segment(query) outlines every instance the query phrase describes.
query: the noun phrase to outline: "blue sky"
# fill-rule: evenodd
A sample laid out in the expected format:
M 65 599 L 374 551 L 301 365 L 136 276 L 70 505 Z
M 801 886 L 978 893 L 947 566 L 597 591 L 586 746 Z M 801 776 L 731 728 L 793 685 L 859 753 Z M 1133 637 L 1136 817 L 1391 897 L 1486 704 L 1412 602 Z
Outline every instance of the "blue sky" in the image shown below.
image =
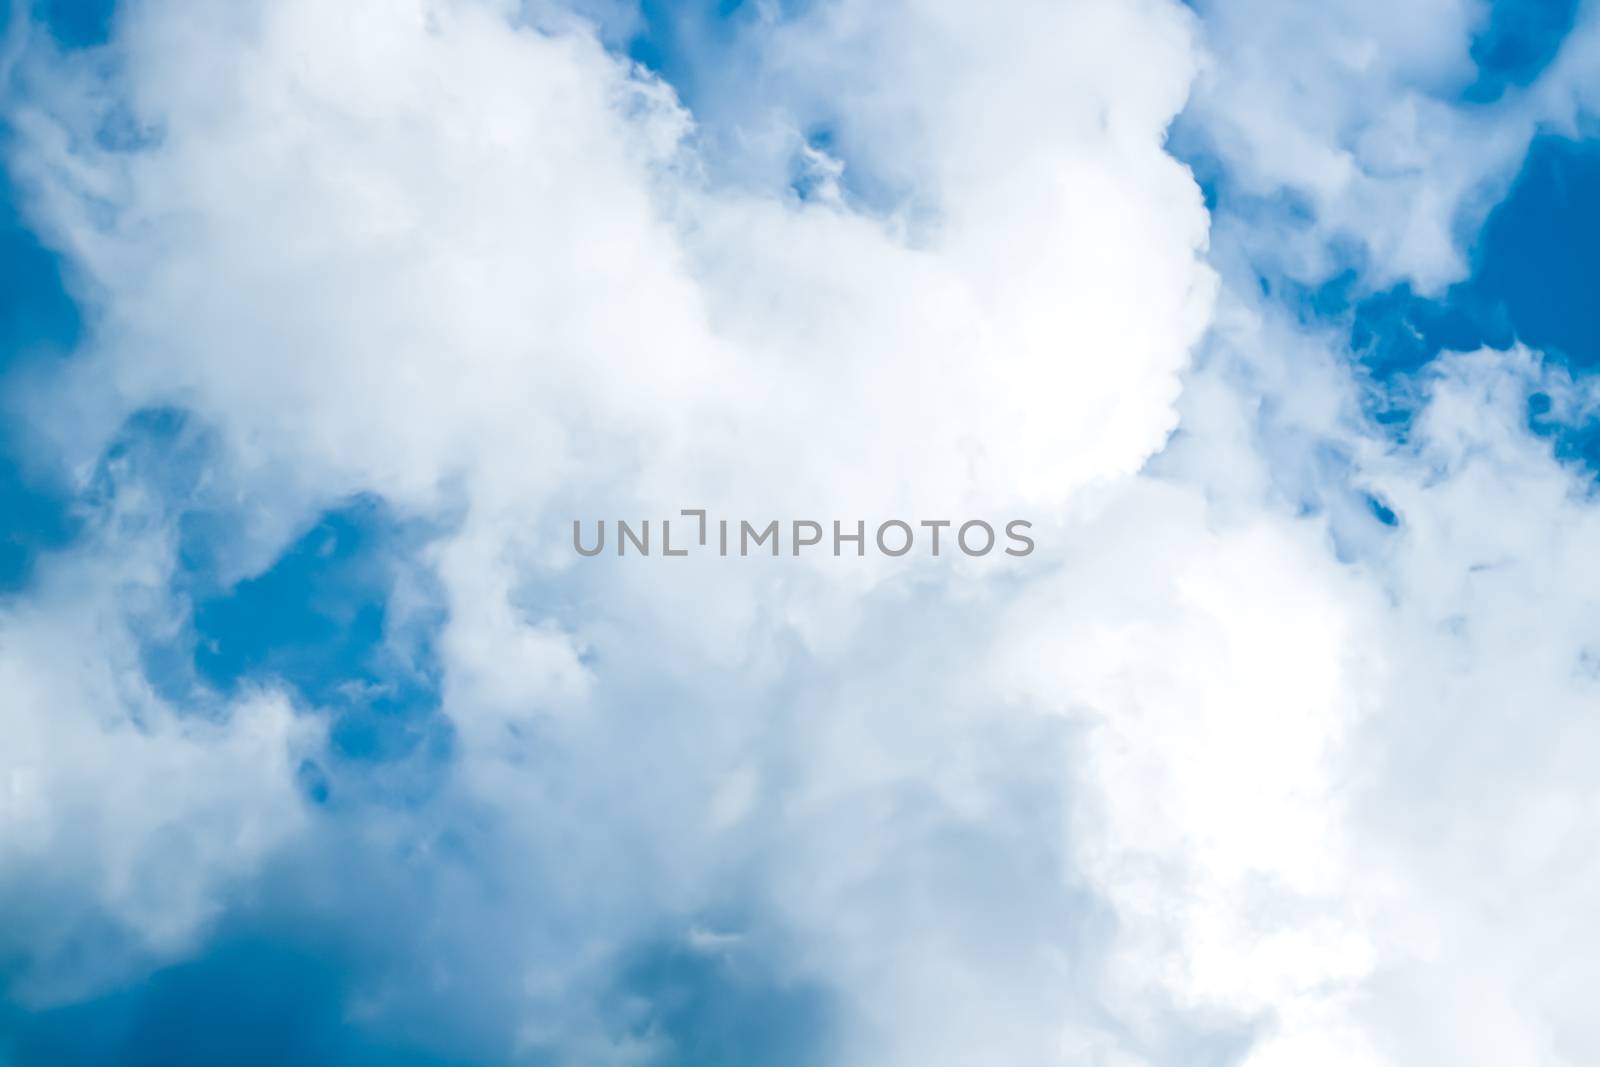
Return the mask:
M 41 809 L 16 806 L 0 856 L 0 1067 L 88 1064 L 771 1064 L 1017 1061 L 1190 1064 L 1459 1062 L 1440 1027 L 1394 1023 L 1437 966 L 1493 977 L 1438 993 L 1453 1018 L 1498 981 L 1572 961 L 1561 945 L 1495 946 L 1467 894 L 1437 921 L 1464 957 L 1390 946 L 1391 926 L 1472 867 L 1456 852 L 1398 863 L 1370 811 L 1399 804 L 1417 745 L 1443 744 L 1458 661 L 1486 671 L 1453 753 L 1437 757 L 1439 842 L 1480 818 L 1465 782 L 1497 774 L 1511 805 L 1582 827 L 1584 770 L 1564 764 L 1580 670 L 1541 658 L 1587 641 L 1585 583 L 1558 569 L 1581 551 L 1600 443 L 1593 398 L 1600 358 L 1600 161 L 1581 60 L 1560 58 L 1596 13 L 1578 2 L 1413 5 L 1440 25 L 1439 55 L 1412 56 L 1382 9 L 1326 17 L 1380 57 L 1358 84 L 1265 66 L 1237 26 L 1284 10 L 1250 3 L 1149 4 L 1149 27 L 1086 21 L 1150 77 L 1034 47 L 1061 34 L 1026 20 L 952 35 L 940 4 L 554 3 L 463 16 L 447 46 L 354 4 L 343 28 L 309 5 L 290 18 L 186 19 L 176 5 L 53 0 L 11 13 L 0 239 L 0 647 L 15 650 L 0 732 L 17 738 L 13 782 L 50 781 Z M 1029 507 L 1043 525 L 1049 565 L 1034 572 L 887 571 L 861 575 L 587 570 L 557 556 L 569 511 L 660 510 L 710 495 L 734 509 Z M 1249 765 L 1328 767 L 1357 745 L 1371 778 L 1282 787 L 1295 826 L 1235 832 L 1225 764 L 1193 770 L 1175 731 L 1192 720 Z M 1554 984 L 1499 1025 L 1501 1062 L 1580 1062 L 1600 1041 Z M 917 412 L 799 457 L 810 403 L 816 412 Z M 1502 746 L 1495 693 L 1549 685 L 1548 725 Z M 1502 593 L 1472 577 L 1497 568 L 1559 605 L 1502 633 Z M 1281 978 L 1251 932 L 1250 886 L 1305 957 Z M 1286 127 L 1371 176 L 1370 193 L 1311 176 Z M 1445 242 L 1388 243 L 1423 200 L 1444 206 Z M 1351 859 L 1294 859 L 1282 843 L 1334 823 Z M 103 122 L 119 106 L 147 111 L 149 143 L 116 146 Z M 491 132 L 453 136 L 442 98 L 481 101 Z M 956 488 L 942 445 L 896 448 L 922 434 L 993 472 Z M 513 63 L 565 72 L 549 90 L 495 84 Z M 1536 871 L 1558 914 L 1590 882 Z M 1256 107 L 1260 85 L 1300 86 L 1286 119 Z M 701 358 L 755 368 L 721 396 Z M 487 370 L 497 348 L 546 338 L 512 370 Z M 1118 186 L 1103 230 L 1072 207 Z M 1295 726 L 1228 717 L 1257 697 Z M 445 192 L 480 174 L 487 216 Z M 195 89 L 228 63 L 243 72 L 208 99 Z M 1051 172 L 1072 192 L 1055 240 Z M 625 298 L 638 334 L 602 310 Z M 1234 910 L 1185 919 L 1202 898 Z M 114 809 L 149 793 L 149 818 Z M 1527 784 L 1546 771 L 1573 793 Z

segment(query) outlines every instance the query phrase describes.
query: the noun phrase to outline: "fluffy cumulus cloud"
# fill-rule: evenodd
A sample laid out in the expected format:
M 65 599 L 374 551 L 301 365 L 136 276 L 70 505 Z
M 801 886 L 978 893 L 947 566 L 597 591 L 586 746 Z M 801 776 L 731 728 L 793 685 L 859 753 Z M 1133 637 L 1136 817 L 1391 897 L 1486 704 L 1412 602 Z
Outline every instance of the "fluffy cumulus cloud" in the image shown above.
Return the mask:
M 296 0 L 231 6 L 148 0 L 118 6 L 103 42 L 74 45 L 42 14 L 15 13 L 5 49 L 7 163 L 26 224 L 56 256 L 84 320 L 69 354 L 23 358 L 6 370 L 7 444 L 20 468 L 53 473 L 69 528 L 0 598 L 1 1061 L 847 1065 L 1592 1063 L 1596 872 L 1581 846 L 1598 826 L 1595 503 L 1574 436 L 1600 412 L 1583 364 L 1514 345 L 1435 354 L 1400 376 L 1376 375 L 1349 329 L 1355 303 L 1391 289 L 1439 294 L 1472 273 L 1476 235 L 1540 133 L 1580 137 L 1591 115 L 1597 23 L 1586 7 L 1513 17 L 1464 0 L 1313 7 L 1237 0 L 753 3 L 729 10 L 500 0 Z M 1032 555 L 881 555 L 579 557 L 571 520 L 681 518 L 684 507 L 738 520 L 1032 520 Z

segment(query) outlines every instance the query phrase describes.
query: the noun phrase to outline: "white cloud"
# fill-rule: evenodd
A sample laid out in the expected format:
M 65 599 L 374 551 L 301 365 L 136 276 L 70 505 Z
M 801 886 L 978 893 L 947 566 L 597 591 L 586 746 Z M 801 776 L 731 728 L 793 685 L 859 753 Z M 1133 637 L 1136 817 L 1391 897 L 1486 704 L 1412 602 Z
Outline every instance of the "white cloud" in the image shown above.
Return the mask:
M 1410 447 L 1397 451 L 1364 425 L 1339 353 L 1233 284 L 1218 298 L 1199 190 L 1162 141 L 1202 64 L 1197 113 L 1247 183 L 1309 192 L 1321 222 L 1283 256 L 1305 270 L 1343 227 L 1376 241 L 1374 275 L 1436 285 L 1460 269 L 1449 221 L 1479 180 L 1515 163 L 1528 123 L 1466 118 L 1416 88 L 1462 77 L 1468 10 L 1431 4 L 1426 35 L 1367 6 L 1288 17 L 1258 5 L 1229 5 L 1200 44 L 1192 15 L 1170 3 L 837 3 L 745 26 L 728 66 L 752 79 L 700 125 L 667 88 L 543 10 L 536 30 L 490 4 L 287 1 L 254 9 L 153 2 L 131 8 L 109 65 L 24 51 L 14 160 L 43 226 L 92 284 L 94 339 L 51 387 L 45 434 L 87 463 L 131 409 L 179 403 L 217 431 L 219 494 L 268 519 L 227 565 L 258 569 L 300 521 L 354 490 L 454 523 L 424 555 L 444 588 L 443 701 L 460 739 L 452 781 L 414 820 L 424 840 L 458 820 L 484 829 L 483 880 L 511 888 L 477 916 L 439 919 L 419 941 L 440 990 L 499 984 L 521 990 L 498 1035 L 575 1063 L 629 1062 L 654 1048 L 611 1032 L 599 1001 L 620 952 L 676 928 L 700 951 L 744 951 L 706 916 L 744 908 L 781 978 L 822 983 L 839 1004 L 837 1064 L 1186 1063 L 1240 1041 L 1246 1064 L 1584 1062 L 1583 974 L 1561 937 L 1593 873 L 1559 848 L 1593 807 L 1583 776 L 1589 504 L 1517 414 L 1538 360 L 1456 356 L 1443 363 Z M 290 784 L 307 726 L 275 695 L 248 698 L 220 725 L 184 720 L 150 694 L 127 633 L 128 579 L 169 614 L 161 522 L 142 555 L 93 539 L 60 565 L 63 578 L 0 616 L 17 840 L 0 865 L 105 887 L 88 898 L 156 957 L 186 948 L 232 886 L 281 844 L 314 835 Z M 1033 517 L 1041 550 L 1024 563 L 572 559 L 572 517 L 660 517 L 692 505 L 741 518 Z M 1305 494 L 1342 500 L 1364 485 L 1403 517 L 1393 535 L 1350 506 L 1297 518 Z M 819 169 L 828 193 L 802 203 L 786 187 L 795 160 Z M 181 844 L 186 881 L 154 894 L 147 882 Z M 1527 899 L 1548 909 L 1519 944 L 1505 915 Z M 109 118 L 146 132 L 135 148 L 95 138 Z M 362 1011 L 403 1019 L 408 995 L 387 991 Z M 1493 1038 L 1467 1042 L 1454 1022 L 1485 1011 Z M 1354 471 L 1329 477 L 1313 459 L 1333 446 Z M 1222 259 L 1280 235 L 1230 233 Z M 1506 709 L 1526 706 L 1540 727 L 1520 734 Z

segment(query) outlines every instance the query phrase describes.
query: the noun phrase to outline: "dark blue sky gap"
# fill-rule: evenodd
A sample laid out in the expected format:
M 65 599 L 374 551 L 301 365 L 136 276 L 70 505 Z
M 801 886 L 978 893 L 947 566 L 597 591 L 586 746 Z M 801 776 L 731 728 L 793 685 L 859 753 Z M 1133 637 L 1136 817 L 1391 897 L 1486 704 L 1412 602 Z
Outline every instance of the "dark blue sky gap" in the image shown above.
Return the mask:
M 1476 79 L 1464 92 L 1464 99 L 1474 103 L 1486 103 L 1500 98 L 1509 88 L 1525 86 L 1537 78 L 1555 57 L 1562 42 L 1573 26 L 1580 6 L 1580 0 L 1494 0 L 1489 7 L 1487 21 L 1480 29 L 1471 46 L 1471 56 L 1479 71 Z
M 1472 275 L 1437 299 L 1420 298 L 1405 285 L 1349 302 L 1346 278 L 1337 279 L 1310 297 L 1311 313 L 1343 317 L 1350 323 L 1352 346 L 1375 386 L 1376 416 L 1403 434 L 1418 395 L 1414 379 L 1440 352 L 1493 348 L 1505 350 L 1519 341 L 1580 376 L 1600 370 L 1600 321 L 1595 295 L 1600 277 L 1600 146 L 1544 136 L 1535 142 L 1509 196 L 1492 212 L 1472 254 Z M 1529 413 L 1529 427 L 1551 438 L 1558 454 L 1600 475 L 1600 428 L 1588 422 L 1570 426 L 1548 418 L 1548 398 L 1534 397 Z
M 200 676 L 223 692 L 255 679 L 278 679 L 294 687 L 305 701 L 335 713 L 332 734 L 334 755 L 345 760 L 393 760 L 412 756 L 420 748 L 434 759 L 447 759 L 451 735 L 438 713 L 440 669 L 431 642 L 444 617 L 437 611 L 410 634 L 392 634 L 389 602 L 400 560 L 418 546 L 420 535 L 398 520 L 380 500 L 365 496 L 324 514 L 316 525 L 290 545 L 267 572 L 197 600 L 194 607 L 195 665 Z M 191 557 L 202 558 L 203 537 L 196 534 Z
M 58 44 L 66 48 L 86 48 L 103 44 L 109 39 L 118 5 L 117 0 L 32 0 L 31 9 L 34 19 L 47 28 Z M 6 5 L 24 3 L 28 0 L 8 0 Z
M 77 305 L 68 292 L 60 260 L 40 243 L 21 216 L 17 192 L 8 173 L 0 172 L 0 595 L 18 590 L 28 583 L 38 554 L 70 543 L 77 530 L 64 473 L 29 447 L 17 413 L 5 401 L 8 383 L 35 361 L 59 359 L 77 345 L 84 329 Z M 6 148 L 6 139 L 0 135 L 0 151 Z
M 167 967 L 120 990 L 80 1003 L 28 1013 L 0 1006 L 0 1062 L 10 1067 L 479 1067 L 511 1062 L 508 1048 L 480 1051 L 472 1058 L 445 1056 L 416 1046 L 449 1044 L 444 1033 L 410 1044 L 350 1020 L 347 1006 L 359 993 L 364 970 L 375 964 L 361 948 L 334 940 L 307 941 L 298 931 L 270 922 L 254 933 L 226 933 L 198 959 Z M 835 1007 L 825 989 L 775 978 L 759 960 L 694 951 L 673 941 L 652 941 L 624 954 L 602 1008 L 616 1037 L 653 1041 L 662 1049 L 654 1067 L 826 1067 Z M 535 1055 L 516 1061 L 554 1067 L 560 1063 Z
M 405 1067 L 467 1067 L 467 1061 L 445 1060 L 394 1046 L 350 1023 L 346 1016 L 351 976 L 327 946 L 297 945 L 280 935 L 224 939 L 195 961 L 166 968 L 125 989 L 86 1002 L 33 1013 L 0 1012 L 0 1061 L 23 1067 Z

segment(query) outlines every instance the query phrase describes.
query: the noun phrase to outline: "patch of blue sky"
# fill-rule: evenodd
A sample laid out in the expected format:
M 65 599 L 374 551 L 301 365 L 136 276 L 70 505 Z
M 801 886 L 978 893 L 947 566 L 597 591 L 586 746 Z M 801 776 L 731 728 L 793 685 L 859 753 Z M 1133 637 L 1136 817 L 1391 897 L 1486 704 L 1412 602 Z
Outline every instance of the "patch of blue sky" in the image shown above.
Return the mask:
M 377 1015 L 364 1022 L 350 1012 L 377 975 L 406 971 L 416 947 L 395 930 L 398 940 L 378 941 L 379 925 L 352 934 L 359 921 L 332 928 L 302 916 L 238 916 L 203 954 L 86 1001 L 31 1012 L 0 1004 L 0 1062 L 10 1067 L 209 1067 L 220 1063 L 236 1067 L 484 1067 L 515 1062 L 555 1066 L 566 1059 L 542 1057 L 537 1045 L 513 1054 L 507 1043 L 476 1032 L 468 1009 L 420 1026 Z M 813 983 L 780 977 L 764 960 L 748 952 L 692 945 L 676 940 L 649 941 L 622 953 L 596 1007 L 597 1022 L 612 1039 L 649 1052 L 636 1061 L 649 1067 L 820 1067 L 828 1062 L 837 1009 L 828 990 Z M 410 921 L 411 912 L 390 899 L 382 910 L 387 922 Z M 502 1000 L 500 991 L 483 991 L 488 1000 Z
M 264 573 L 227 589 L 218 586 L 216 547 L 237 532 L 238 517 L 194 497 L 214 444 L 183 412 L 171 408 L 136 412 L 107 450 L 89 484 L 75 493 L 62 473 L 29 445 L 19 412 L 9 407 L 0 428 L 0 595 L 25 589 L 41 553 L 64 548 L 78 536 L 88 518 L 112 508 L 121 487 L 134 480 L 170 509 L 181 533 L 177 586 L 194 604 L 193 624 L 178 641 L 152 636 L 143 650 L 152 681 L 167 697 L 193 705 L 201 683 L 225 694 L 247 682 L 278 681 L 290 686 L 304 701 L 333 713 L 332 755 L 347 760 L 388 760 L 420 753 L 443 759 L 450 736 L 436 712 L 438 671 L 430 642 L 438 617 L 410 618 L 397 628 L 387 603 L 400 557 L 421 538 L 375 500 L 361 498 L 327 514 Z M 10 398 L 14 383 L 37 361 L 64 358 L 82 339 L 85 325 L 57 257 L 26 227 L 14 187 L 5 179 L 0 223 L 0 392 Z M 324 777 L 313 774 L 313 792 L 326 794 Z M 166 510 L 142 521 L 162 521 Z
M 76 347 L 84 327 L 75 301 L 70 297 L 60 261 L 28 228 L 19 210 L 17 192 L 8 173 L 0 173 L 0 596 L 26 586 L 39 553 L 69 544 L 78 529 L 63 473 L 28 442 L 13 392 L 14 383 L 38 361 L 56 359 Z
M 291 544 L 266 572 L 196 601 L 193 620 L 200 640 L 195 659 L 199 673 L 223 688 L 266 673 L 290 682 L 309 702 L 328 707 L 363 699 L 351 693 L 351 682 L 377 688 L 392 670 L 381 661 L 386 629 L 388 592 L 394 580 L 393 542 L 401 536 L 400 526 L 380 500 L 362 496 L 321 516 L 318 522 Z M 210 525 L 199 520 L 186 529 L 186 557 L 195 563 L 206 557 L 204 541 Z M 400 708 L 418 696 L 391 694 L 378 698 L 387 705 Z M 435 672 L 425 657 L 415 669 L 425 679 Z
M 226 588 L 217 588 L 210 541 L 225 534 L 230 517 L 213 513 L 187 515 L 182 550 L 187 567 L 184 580 L 192 592 L 192 664 L 197 681 L 222 693 L 262 682 L 287 685 L 302 702 L 330 715 L 330 750 L 335 780 L 338 765 L 409 760 L 435 770 L 450 758 L 452 734 L 440 708 L 440 668 L 433 642 L 444 617 L 441 607 L 402 612 L 394 609 L 394 591 L 401 580 L 426 584 L 426 576 L 406 563 L 427 538 L 428 531 L 395 515 L 381 500 L 363 495 L 325 513 L 263 572 Z M 327 799 L 329 771 L 308 767 L 302 780 L 315 798 Z
M 329 800 L 330 773 L 340 765 L 405 760 L 436 769 L 448 760 L 452 735 L 439 709 L 440 669 L 432 643 L 445 617 L 424 569 L 410 562 L 432 533 L 430 526 L 400 518 L 376 496 L 358 496 L 324 512 L 260 573 L 240 579 L 228 576 L 226 565 L 245 538 L 247 518 L 209 490 L 218 444 L 201 422 L 178 408 L 159 408 L 133 413 L 106 450 L 86 487 L 69 504 L 87 522 L 115 521 L 125 531 L 172 526 L 178 532 L 172 589 L 182 622 L 174 628 L 168 615 L 131 619 L 141 638 L 144 670 L 155 690 L 190 714 L 213 714 L 225 698 L 255 684 L 288 689 L 300 704 L 330 717 L 330 768 L 307 766 L 301 780 L 314 800 Z M 408 583 L 408 610 L 395 611 L 393 596 L 401 581 Z M 136 508 L 121 504 L 124 497 L 142 502 Z M 425 788 L 427 774 L 413 784 Z
M 1591 309 L 1600 279 L 1600 145 L 1546 135 L 1536 140 L 1507 198 L 1492 211 L 1473 249 L 1471 275 L 1437 298 L 1421 297 L 1406 286 L 1363 296 L 1355 293 L 1350 276 L 1337 277 L 1308 297 L 1312 315 L 1348 321 L 1352 348 L 1373 382 L 1373 416 L 1403 436 L 1414 406 L 1416 375 L 1441 353 L 1489 348 L 1504 350 L 1519 342 L 1544 353 L 1546 359 L 1581 377 L 1600 371 L 1600 320 Z M 1551 438 L 1557 454 L 1600 473 L 1600 429 L 1590 419 L 1574 424 L 1549 417 L 1549 398 L 1530 398 L 1529 427 Z
M 71 508 L 70 497 L 55 477 L 24 456 L 9 427 L 0 426 L 0 596 L 16 593 L 28 586 L 39 554 L 64 547 L 76 537 L 81 524 Z
M 1519 341 L 1581 373 L 1600 367 L 1600 324 L 1589 305 L 1600 275 L 1600 145 L 1547 136 L 1536 140 L 1507 198 L 1493 210 L 1473 249 L 1471 275 L 1435 300 L 1418 296 L 1405 285 L 1363 297 L 1353 296 L 1350 276 L 1336 277 L 1311 296 L 1311 309 L 1320 314 L 1350 314 L 1354 346 L 1371 372 L 1381 378 L 1414 372 L 1442 351 L 1461 351 L 1486 346 L 1504 349 Z
M 717 45 L 727 46 L 735 32 L 734 20 L 743 5 L 722 0 L 641 0 L 633 33 L 625 44 L 628 56 L 672 84 L 680 97 L 693 108 L 703 86 L 694 57 Z
M 172 591 L 193 609 L 180 631 L 152 625 L 144 645 L 149 679 L 192 714 L 209 714 L 216 697 L 258 682 L 286 687 L 331 718 L 329 751 L 299 768 L 301 789 L 313 802 L 348 812 L 350 795 L 391 805 L 423 803 L 448 762 L 451 736 L 438 702 L 439 668 L 431 645 L 443 615 L 430 610 L 395 612 L 395 585 L 429 530 L 398 517 L 380 499 L 358 496 L 320 516 L 260 573 L 239 581 L 225 577 L 224 562 L 241 535 L 242 517 L 216 505 L 206 491 L 218 452 L 215 439 L 194 416 L 172 407 L 139 411 L 126 421 L 74 503 L 89 524 L 112 521 L 134 532 L 177 524 L 179 571 Z M 413 921 L 424 905 L 407 897 L 358 922 L 378 884 L 416 884 L 416 871 L 395 871 L 395 858 L 355 848 L 330 849 L 318 867 L 334 871 L 350 921 L 333 924 L 297 912 L 305 890 L 293 880 L 267 877 L 251 893 L 267 914 L 242 914 L 229 902 L 222 931 L 194 957 L 80 1003 L 33 1011 L 8 1001 L 3 992 L 13 961 L 0 958 L 0 1063 L 8 1067 L 70 1067 L 77 1064 L 305 1064 L 309 1067 L 436 1067 L 503 1060 L 461 1060 L 429 1053 L 402 1028 L 353 1024 L 347 1013 L 358 983 L 394 961 L 358 943 L 401 944 L 400 925 Z M 117 934 L 89 927 L 82 952 L 96 958 L 114 958 Z M 363 769 L 405 759 L 404 772 L 370 779 Z
M 1581 0 L 1494 0 L 1488 7 L 1487 14 L 1472 43 L 1471 56 L 1477 67 L 1477 78 L 1463 92 L 1464 99 L 1477 104 L 1497 100 L 1507 89 L 1530 84 L 1555 57 L 1563 40 L 1574 25 Z
M 349 1019 L 352 975 L 339 955 L 323 946 L 305 946 L 281 931 L 261 931 L 254 935 L 228 938 L 194 960 L 161 970 L 132 985 L 87 1001 L 35 1012 L 0 1009 L 0 1062 L 12 1067 L 206 1067 L 223 1063 L 235 1067 L 450 1067 L 468 1062 L 446 1059 L 393 1044 Z
M 1524 343 L 1557 356 L 1576 371 L 1591 371 L 1600 366 L 1600 316 L 1596 315 L 1593 302 L 1600 289 L 1600 144 L 1547 137 L 1536 142 L 1510 196 L 1488 221 L 1473 275 L 1464 288 L 1465 299 L 1493 319 L 1503 317 Z
M 104 44 L 111 34 L 118 0 L 33 0 L 29 6 L 33 19 L 48 30 L 59 45 L 66 48 L 85 48 Z M 6 6 L 28 4 L 28 0 L 10 0 Z

